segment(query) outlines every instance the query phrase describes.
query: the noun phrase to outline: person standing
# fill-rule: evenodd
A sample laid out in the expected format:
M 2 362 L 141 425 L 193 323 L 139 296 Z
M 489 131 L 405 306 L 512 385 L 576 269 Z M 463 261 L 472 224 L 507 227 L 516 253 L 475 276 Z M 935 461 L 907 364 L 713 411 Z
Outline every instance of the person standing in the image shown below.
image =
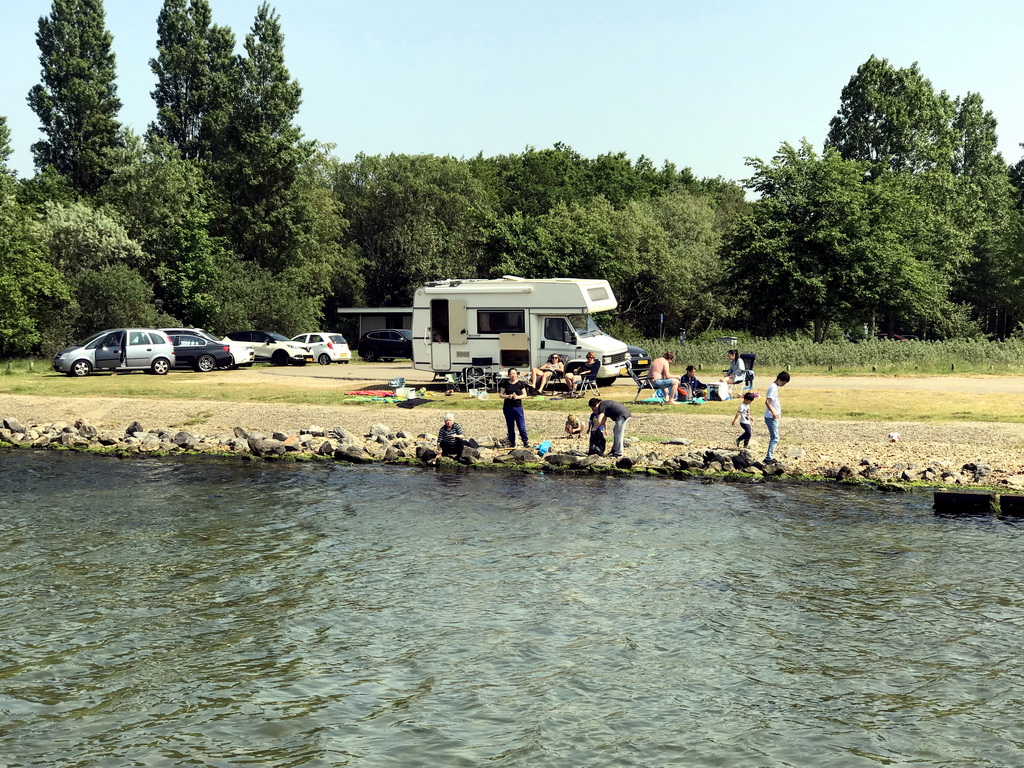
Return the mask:
M 648 378 L 655 389 L 667 390 L 666 402 L 675 404 L 678 391 L 679 380 L 670 374 L 670 365 L 674 358 L 674 354 L 668 350 L 660 357 L 653 360 L 648 371 Z
M 780 388 L 790 381 L 790 374 L 786 371 L 782 371 L 777 376 L 775 380 L 769 387 L 766 394 L 766 409 L 764 417 L 769 434 L 769 440 L 764 463 L 775 463 L 775 450 L 779 441 L 779 425 L 782 413 L 782 408 L 779 393 Z
M 613 458 L 619 458 L 623 456 L 624 442 L 624 435 L 632 414 L 624 405 L 615 401 L 593 398 L 588 401 L 592 411 L 600 420 L 597 426 L 598 430 L 603 430 L 608 419 L 614 420 L 613 436 L 613 446 L 609 456 Z
M 750 392 L 745 393 L 732 422 L 734 427 L 738 419 L 743 433 L 735 439 L 737 447 L 748 448 L 752 433 L 752 422 L 750 412 L 750 406 L 754 399 L 754 394 Z
M 508 379 L 500 386 L 499 395 L 503 400 L 503 414 L 506 422 L 509 446 L 515 448 L 515 431 L 518 430 L 523 447 L 529 447 L 525 417 L 522 401 L 527 395 L 526 383 L 519 379 L 518 369 L 513 368 L 508 370 Z

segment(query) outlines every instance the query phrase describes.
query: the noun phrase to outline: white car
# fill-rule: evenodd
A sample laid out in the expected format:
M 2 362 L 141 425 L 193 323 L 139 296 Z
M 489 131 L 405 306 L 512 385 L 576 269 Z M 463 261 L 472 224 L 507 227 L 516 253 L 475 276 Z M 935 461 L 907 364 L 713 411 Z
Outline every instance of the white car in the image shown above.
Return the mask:
M 256 362 L 269 362 L 275 366 L 294 365 L 304 365 L 314 359 L 307 346 L 292 341 L 280 333 L 271 331 L 238 331 L 227 334 L 229 340 L 245 342 L 251 344 L 254 349 Z
M 219 342 L 229 347 L 229 352 L 233 359 L 233 367 L 250 367 L 255 360 L 255 352 L 252 344 L 233 340 L 227 338 L 219 339 L 203 329 L 199 328 L 165 328 L 161 330 L 169 334 L 182 335 L 193 335 L 210 341 Z
M 327 365 L 332 362 L 343 363 L 349 363 L 351 359 L 351 353 L 346 338 L 339 333 L 321 331 L 301 334 L 291 340 L 308 346 L 314 358 L 320 365 Z

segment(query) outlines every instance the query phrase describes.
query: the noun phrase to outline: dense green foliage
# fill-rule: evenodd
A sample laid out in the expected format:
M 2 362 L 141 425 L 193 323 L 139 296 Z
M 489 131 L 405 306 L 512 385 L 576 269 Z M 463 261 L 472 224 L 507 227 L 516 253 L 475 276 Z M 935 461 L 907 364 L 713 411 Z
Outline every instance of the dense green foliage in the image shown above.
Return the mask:
M 237 54 L 233 30 L 216 24 L 210 0 L 164 0 L 154 24 L 154 121 L 142 138 L 119 126 L 115 64 L 101 0 L 53 0 L 50 14 L 39 21 L 41 80 L 28 94 L 45 138 L 33 147 L 38 174 L 19 181 L 7 169 L 10 136 L 0 117 L 0 356 L 45 354 L 106 324 L 171 322 L 201 325 L 222 333 L 255 325 L 291 334 L 333 324 L 337 306 L 408 306 L 416 287 L 431 279 L 502 276 L 606 278 L 619 298 L 614 331 L 628 338 L 696 337 L 712 328 L 733 327 L 748 335 L 817 342 L 826 365 L 837 365 L 832 339 L 901 331 L 932 339 L 1006 338 L 1015 333 L 1024 303 L 1024 163 L 1010 169 L 997 151 L 996 122 L 976 92 L 957 98 L 935 90 L 916 65 L 901 70 L 872 55 L 845 86 L 822 148 L 784 143 L 772 159 L 747 158 L 752 177 L 742 182 L 696 178 L 689 169 L 614 152 L 588 159 L 565 144 L 492 157 L 366 156 L 340 160 L 295 124 L 303 92 L 286 67 L 283 22 L 269 4 L 261 4 Z M 769 358 L 798 365 L 816 354 L 772 353 Z M 873 345 L 857 344 L 836 355 L 860 359 Z M 752 346 L 803 342 L 755 341 Z M 919 353 L 925 344 L 899 348 Z

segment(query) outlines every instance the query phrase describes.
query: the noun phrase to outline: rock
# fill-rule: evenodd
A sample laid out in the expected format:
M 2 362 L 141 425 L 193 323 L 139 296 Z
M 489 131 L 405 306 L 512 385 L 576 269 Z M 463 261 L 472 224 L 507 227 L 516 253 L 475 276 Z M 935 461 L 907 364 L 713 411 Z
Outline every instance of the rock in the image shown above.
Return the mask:
M 325 437 L 325 432 L 324 428 L 320 426 L 313 425 L 308 427 L 303 430 L 303 433 L 317 437 Z
M 786 451 L 784 455 L 785 458 L 795 460 L 799 460 L 804 458 L 806 454 L 805 450 L 801 448 L 793 448 Z
M 377 423 L 371 426 L 369 434 L 372 437 L 388 436 L 392 433 L 390 429 L 387 425 Z
M 763 475 L 763 471 L 757 465 L 750 464 L 742 468 L 742 472 L 750 475 L 759 476 Z
M 416 451 L 416 458 L 426 463 L 431 462 L 438 458 L 439 455 L 437 451 L 432 448 L 421 446 Z
M 384 457 L 384 461 L 390 462 L 394 462 L 403 457 L 403 453 L 399 449 L 392 445 L 385 452 Z
M 482 463 L 484 460 L 482 452 L 478 449 L 467 444 L 463 448 L 459 458 L 460 461 L 468 465 L 474 465 Z
M 560 467 L 573 467 L 579 465 L 580 457 L 562 453 L 548 453 L 544 458 L 545 462 L 553 466 Z
M 844 465 L 838 469 L 835 476 L 837 480 L 844 481 L 851 479 L 854 476 L 855 472 L 849 465 Z
M 197 445 L 197 441 L 196 437 L 185 431 L 181 431 L 172 437 L 171 442 L 184 450 L 194 450 Z
M 347 461 L 353 463 L 371 463 L 375 460 L 365 449 L 357 445 L 350 445 L 346 444 L 335 452 L 334 456 L 336 460 Z
M 17 419 L 11 418 L 5 418 L 2 422 L 3 428 L 13 433 L 25 433 L 26 430 Z
M 233 433 L 235 437 L 240 439 L 247 440 L 249 436 L 248 432 L 243 428 L 239 426 L 234 426 Z
M 1006 478 L 1002 481 L 1007 485 L 1017 488 L 1024 488 L 1024 475 L 1020 474 L 1016 474 L 1018 475 L 1013 475 Z
M 909 468 L 904 469 L 900 475 L 901 479 L 907 482 L 914 482 L 920 479 L 920 474 L 919 470 L 907 467 Z
M 145 430 L 141 424 L 137 421 L 133 421 L 125 430 L 125 434 L 131 436 L 137 433 L 144 433 Z
M 272 439 L 282 442 L 286 441 L 289 437 L 289 433 L 278 431 L 276 431 L 271 434 Z
M 687 446 L 693 443 L 688 439 L 680 437 L 675 438 L 671 438 L 662 442 L 663 445 L 680 445 Z
M 339 446 L 334 441 L 327 439 L 321 444 L 317 450 L 317 453 L 322 456 L 329 456 L 335 453 Z
M 333 439 L 341 443 L 350 443 L 356 440 L 355 436 L 341 426 L 334 426 L 326 431 L 325 436 Z
M 620 457 L 615 463 L 615 466 L 620 469 L 631 469 L 635 464 L 634 460 L 627 456 Z

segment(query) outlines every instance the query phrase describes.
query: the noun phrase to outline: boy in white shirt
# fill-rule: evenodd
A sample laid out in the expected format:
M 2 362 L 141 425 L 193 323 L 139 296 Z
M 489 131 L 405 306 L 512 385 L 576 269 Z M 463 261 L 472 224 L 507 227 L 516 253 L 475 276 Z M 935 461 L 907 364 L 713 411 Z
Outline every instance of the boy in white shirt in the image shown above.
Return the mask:
M 736 438 L 736 442 L 737 448 L 741 447 L 745 448 L 749 447 L 749 442 L 752 435 L 752 424 L 750 412 L 750 405 L 756 397 L 752 392 L 748 392 L 743 395 L 743 399 L 732 421 L 732 425 L 735 425 L 738 419 L 742 430 L 742 434 Z
M 781 403 L 778 390 L 790 381 L 790 374 L 786 371 L 781 371 L 769 387 L 766 394 L 766 409 L 764 417 L 766 426 L 770 437 L 764 463 L 775 463 L 774 453 L 779 440 L 779 423 L 781 419 L 782 411 Z

